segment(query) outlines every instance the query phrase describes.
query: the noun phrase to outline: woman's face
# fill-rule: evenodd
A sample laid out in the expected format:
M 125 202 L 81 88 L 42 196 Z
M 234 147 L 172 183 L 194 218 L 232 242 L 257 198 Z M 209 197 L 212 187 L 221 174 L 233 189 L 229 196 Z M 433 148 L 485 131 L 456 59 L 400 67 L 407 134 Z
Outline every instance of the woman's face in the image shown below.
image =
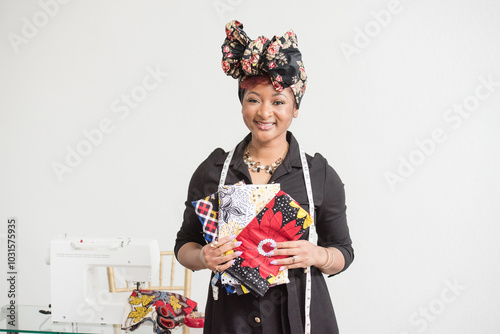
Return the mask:
M 267 83 L 259 83 L 245 91 L 242 102 L 242 113 L 244 121 L 246 125 L 252 133 L 252 141 L 261 145 L 267 145 L 284 140 L 286 141 L 286 133 L 293 119 L 298 116 L 298 110 L 295 106 L 295 100 L 292 92 L 290 88 L 286 88 L 281 92 L 275 90 L 271 82 Z

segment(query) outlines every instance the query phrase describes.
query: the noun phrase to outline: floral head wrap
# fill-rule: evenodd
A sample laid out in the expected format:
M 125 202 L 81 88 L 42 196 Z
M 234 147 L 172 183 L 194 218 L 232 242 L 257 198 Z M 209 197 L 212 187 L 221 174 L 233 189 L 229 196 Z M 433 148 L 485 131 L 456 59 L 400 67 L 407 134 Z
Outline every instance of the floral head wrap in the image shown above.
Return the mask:
M 227 36 L 222 46 L 222 69 L 227 75 L 240 80 L 247 76 L 252 76 L 268 74 L 273 84 L 274 89 L 281 92 L 285 88 L 290 87 L 294 95 L 297 106 L 300 106 L 300 102 L 304 94 L 306 85 L 307 77 L 303 64 L 301 54 L 298 48 L 297 38 L 293 30 L 289 30 L 281 37 L 275 36 L 271 39 L 261 36 L 255 40 L 251 40 L 243 30 L 243 24 L 235 20 L 226 24 L 225 30 Z

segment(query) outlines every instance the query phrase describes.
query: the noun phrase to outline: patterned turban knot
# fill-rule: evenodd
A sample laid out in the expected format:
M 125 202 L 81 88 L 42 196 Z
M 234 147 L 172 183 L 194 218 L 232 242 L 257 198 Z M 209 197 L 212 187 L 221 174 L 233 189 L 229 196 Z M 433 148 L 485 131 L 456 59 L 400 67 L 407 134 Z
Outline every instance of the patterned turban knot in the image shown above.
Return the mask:
M 288 87 L 292 89 L 297 105 L 300 106 L 300 102 L 304 94 L 306 85 L 307 77 L 303 64 L 301 54 L 298 48 L 297 38 L 293 30 L 289 30 L 281 37 L 275 36 L 271 39 L 261 36 L 255 40 L 251 40 L 243 30 L 243 24 L 235 20 L 226 24 L 225 30 L 227 36 L 221 48 L 223 53 L 222 64 L 222 69 L 227 75 L 240 80 L 247 76 L 253 76 L 265 74 L 269 75 L 275 90 L 280 91 Z

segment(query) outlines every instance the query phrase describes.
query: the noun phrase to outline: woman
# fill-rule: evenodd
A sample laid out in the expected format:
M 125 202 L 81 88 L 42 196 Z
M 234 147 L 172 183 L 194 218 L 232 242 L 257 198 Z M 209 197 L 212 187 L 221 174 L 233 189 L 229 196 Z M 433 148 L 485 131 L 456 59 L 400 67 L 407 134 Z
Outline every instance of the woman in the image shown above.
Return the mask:
M 282 38 L 274 37 L 271 41 L 262 36 L 253 41 L 244 33 L 242 24 L 234 20 L 226 25 L 227 37 L 222 47 L 223 55 L 222 67 L 225 73 L 238 79 L 243 119 L 250 132 L 235 148 L 229 166 L 222 172 L 228 154 L 218 147 L 199 167 L 191 178 L 183 224 L 177 236 L 175 251 L 179 262 L 186 267 L 195 270 L 208 269 L 218 273 L 228 269 L 241 252 L 225 253 L 241 245 L 231 236 L 220 238 L 217 243 L 207 244 L 203 238 L 202 227 L 191 203 L 216 192 L 222 173 L 225 177 L 225 184 L 234 184 L 242 180 L 247 184 L 279 183 L 282 190 L 288 194 L 306 210 L 310 212 L 304 172 L 298 143 L 288 129 L 293 119 L 297 117 L 301 99 L 305 91 L 306 77 L 294 32 L 289 30 Z M 315 211 L 315 222 L 318 238 L 318 245 L 309 242 L 307 231 L 296 241 L 276 242 L 273 254 L 287 256 L 271 263 L 288 271 L 289 283 L 271 287 L 262 298 L 250 293 L 243 295 L 227 294 L 220 288 L 220 282 L 209 287 L 204 333 L 304 333 L 306 325 L 305 296 L 307 278 L 304 268 L 311 267 L 311 306 L 310 313 L 311 333 L 338 333 L 336 320 L 323 274 L 334 275 L 346 269 L 352 261 L 354 256 L 346 220 L 344 188 L 340 178 L 319 153 L 312 157 L 306 156 Z

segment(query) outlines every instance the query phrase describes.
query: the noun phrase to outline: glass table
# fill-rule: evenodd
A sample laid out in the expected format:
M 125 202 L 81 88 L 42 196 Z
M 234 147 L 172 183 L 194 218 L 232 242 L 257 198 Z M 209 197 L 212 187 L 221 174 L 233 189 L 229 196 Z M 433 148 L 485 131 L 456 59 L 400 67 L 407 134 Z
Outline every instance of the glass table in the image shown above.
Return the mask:
M 49 308 L 41 306 L 17 305 L 16 314 L 16 319 L 18 324 L 18 328 L 14 329 L 7 328 L 8 324 L 8 311 L 5 306 L 1 309 L 0 316 L 0 332 L 17 333 L 68 333 L 105 334 L 120 334 L 127 333 L 121 329 L 121 325 L 101 324 L 77 323 L 73 323 L 53 322 L 50 314 L 44 314 Z M 129 333 L 138 334 L 154 334 L 152 324 L 147 322 L 140 325 L 137 329 Z M 202 333 L 204 329 L 198 328 L 189 328 L 182 326 L 173 330 L 171 334 L 183 334 L 185 328 L 187 333 L 194 334 Z

